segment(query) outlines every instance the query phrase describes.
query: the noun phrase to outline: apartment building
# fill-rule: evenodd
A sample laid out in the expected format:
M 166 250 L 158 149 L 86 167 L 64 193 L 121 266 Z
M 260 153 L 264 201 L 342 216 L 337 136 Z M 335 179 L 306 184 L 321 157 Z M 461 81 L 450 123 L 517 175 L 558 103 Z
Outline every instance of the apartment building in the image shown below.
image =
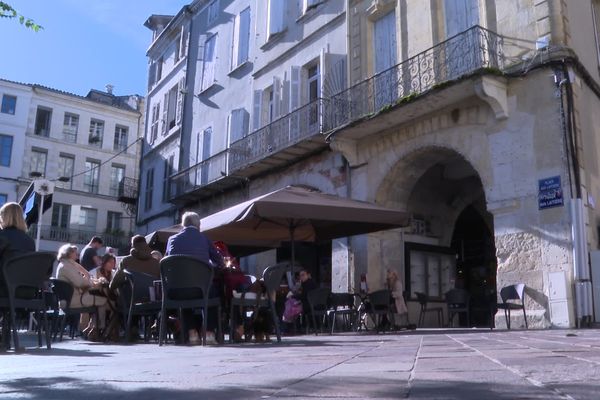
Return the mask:
M 154 35 L 176 47 L 177 21 L 189 20 L 190 31 L 183 94 L 182 122 L 172 170 L 151 173 L 141 185 L 156 193 L 168 187 L 165 218 L 172 224 L 181 210 L 193 209 L 204 215 L 289 184 L 307 185 L 328 193 L 365 200 L 408 211 L 413 216 L 410 228 L 353 237 L 302 249 L 300 259 L 336 291 L 355 290 L 360 275 L 365 274 L 371 290 L 382 287 L 387 268 L 398 270 L 410 299 L 416 300 L 415 292 L 425 293 L 431 301 L 443 304 L 445 291 L 462 287 L 470 294 L 471 320 L 453 321 L 464 326 L 504 326 L 504 314 L 494 314 L 501 287 L 524 282 L 529 327 L 572 326 L 600 320 L 599 212 L 596 203 L 600 192 L 597 112 L 600 94 L 599 2 L 446 0 L 426 2 L 391 0 L 214 1 L 194 1 L 174 17 L 155 16 Z M 286 258 L 288 253 L 282 249 L 261 254 L 252 261 L 261 265 Z M 151 212 L 138 220 L 154 230 Z M 418 319 L 418 308 L 411 301 L 409 319 Z M 150 144 L 151 130 L 146 131 L 146 145 L 150 153 L 158 146 Z M 523 315 L 516 315 L 512 325 L 525 326 Z M 153 66 L 155 39 L 149 52 Z M 425 325 L 437 325 L 437 321 L 426 318 Z
M 7 201 L 19 201 L 27 191 L 33 179 L 44 178 L 56 184 L 50 207 L 43 215 L 40 226 L 40 249 L 54 251 L 62 244 L 69 242 L 80 245 L 87 243 L 91 236 L 98 234 L 104 238 L 106 245 L 126 250 L 129 238 L 135 227 L 135 212 L 137 205 L 137 185 L 139 150 L 140 146 L 138 138 L 143 132 L 142 109 L 144 100 L 139 96 L 117 96 L 112 93 L 112 87 L 107 85 L 107 91 L 92 90 L 84 97 L 35 84 L 24 84 L 0 80 L 0 92 L 12 97 L 12 107 L 6 108 L 13 113 L 3 116 L 2 135 L 12 138 L 12 146 L 3 147 L 3 158 L 9 158 L 13 171 L 10 181 L 12 186 L 8 192 Z M 30 228 L 32 236 L 36 236 L 38 224 L 33 224 Z M 7 122 L 9 116 L 14 117 L 14 122 Z

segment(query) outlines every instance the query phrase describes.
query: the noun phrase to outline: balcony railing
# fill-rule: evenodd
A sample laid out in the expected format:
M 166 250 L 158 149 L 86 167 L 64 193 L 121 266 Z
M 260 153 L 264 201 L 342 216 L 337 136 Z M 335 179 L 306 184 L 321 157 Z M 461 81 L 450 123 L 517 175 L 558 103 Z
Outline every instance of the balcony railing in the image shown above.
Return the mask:
M 170 195 L 170 200 L 183 194 L 188 193 L 196 189 L 207 185 L 226 175 L 228 170 L 227 167 L 228 151 L 222 151 L 180 172 L 172 176 L 170 182 L 171 186 Z
M 412 100 L 415 97 L 427 91 L 481 70 L 499 71 L 504 67 L 503 44 L 502 37 L 479 26 L 474 26 L 466 31 L 450 38 L 424 51 L 389 69 L 375 75 L 331 97 L 325 104 L 326 125 L 331 129 L 335 129 L 357 120 L 381 111 L 391 106 Z
M 229 171 L 239 170 L 249 164 L 255 162 L 307 138 L 323 132 L 323 99 L 318 99 L 293 111 L 244 137 L 230 145 Z
M 63 243 L 82 244 L 87 244 L 92 237 L 98 235 L 103 239 L 104 246 L 119 248 L 128 248 L 129 239 L 123 235 L 115 235 L 103 233 L 99 233 L 87 230 L 78 230 L 53 226 L 41 225 L 40 239 L 43 240 L 54 241 Z M 35 223 L 29 227 L 28 232 L 29 236 L 35 239 L 37 232 L 37 225 Z

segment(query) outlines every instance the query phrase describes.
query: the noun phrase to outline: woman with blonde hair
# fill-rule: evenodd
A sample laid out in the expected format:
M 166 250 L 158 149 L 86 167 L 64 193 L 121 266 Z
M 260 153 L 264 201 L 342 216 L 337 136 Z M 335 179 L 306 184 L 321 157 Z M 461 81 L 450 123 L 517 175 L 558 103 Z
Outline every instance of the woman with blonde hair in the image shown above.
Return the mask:
M 89 340 L 96 341 L 100 339 L 100 330 L 105 329 L 106 317 L 106 313 L 108 309 L 107 298 L 89 293 L 89 289 L 96 289 L 101 287 L 102 282 L 91 278 L 89 272 L 77 262 L 78 250 L 76 246 L 69 244 L 65 244 L 59 248 L 57 259 L 59 263 L 57 270 L 57 279 L 70 283 L 74 287 L 73 295 L 71 299 L 71 307 L 80 307 L 97 306 L 98 310 L 97 327 L 94 319 L 90 319 L 89 325 L 83 331 L 87 336 Z
M 9 202 L 0 207 L 0 238 L 5 239 L 8 245 L 3 254 L 3 259 L 6 259 L 29 252 L 35 252 L 35 242 L 27 233 L 27 226 L 23 216 L 23 210 L 19 204 L 14 202 Z

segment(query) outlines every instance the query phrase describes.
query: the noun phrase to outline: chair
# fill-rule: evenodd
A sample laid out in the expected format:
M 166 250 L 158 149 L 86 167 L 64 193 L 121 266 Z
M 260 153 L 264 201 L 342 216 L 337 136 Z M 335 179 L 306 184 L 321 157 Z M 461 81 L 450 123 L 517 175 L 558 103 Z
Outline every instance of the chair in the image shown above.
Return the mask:
M 269 301 L 266 295 L 249 291 L 238 292 L 234 290 L 233 292 L 233 296 L 230 300 L 229 321 L 229 339 L 230 343 L 234 341 L 235 319 L 234 307 L 240 307 L 240 315 L 243 322 L 244 318 L 244 308 L 253 308 L 256 310 L 261 307 L 269 307 Z M 246 275 L 252 284 L 256 282 L 256 277 L 250 275 Z
M 214 275 L 214 271 L 212 267 L 196 258 L 184 255 L 171 255 L 162 259 L 160 263 L 162 290 L 161 320 L 159 334 L 159 343 L 161 347 L 166 338 L 167 309 L 201 309 L 203 313 L 202 336 L 202 344 L 206 346 L 206 331 L 208 307 L 217 307 L 218 316 L 218 333 L 222 335 L 221 322 L 221 299 L 217 297 L 209 297 Z M 185 298 L 177 298 L 176 293 L 182 290 L 188 291 L 198 289 L 198 293 Z
M 71 307 L 71 301 L 74 291 L 74 287 L 68 282 L 57 279 L 50 279 L 52 287 L 53 293 L 57 296 L 58 302 L 65 301 L 64 306 L 60 306 L 64 314 L 62 318 L 59 329 L 60 333 L 59 341 L 62 341 L 66 319 L 71 316 L 79 315 L 83 313 L 95 314 L 97 318 L 98 313 L 97 306 L 75 307 Z M 71 323 L 70 330 L 70 334 L 71 340 L 75 335 L 75 328 Z M 56 338 L 57 330 L 54 333 L 54 338 Z
M 470 294 L 466 290 L 462 289 L 450 289 L 445 295 L 448 311 L 448 326 L 451 327 L 453 322 L 454 317 L 458 314 L 462 313 L 466 314 L 467 322 L 467 326 L 470 326 Z
M 35 311 L 36 318 L 39 322 L 39 313 L 43 312 L 43 323 L 47 348 L 51 349 L 51 336 L 48 327 L 47 312 L 47 304 L 42 292 L 45 287 L 52 272 L 56 254 L 48 252 L 33 252 L 22 255 L 16 256 L 7 260 L 3 266 L 4 279 L 8 295 L 7 299 L 10 316 L 10 323 L 12 327 L 14 345 L 17 350 L 20 348 L 17 330 L 16 319 L 16 309 L 23 309 Z M 38 323 L 38 345 L 42 347 L 41 325 Z M 5 306 L 5 302 L 0 306 Z
M 428 307 L 429 296 L 424 293 L 420 292 L 414 292 L 420 305 L 420 311 L 418 323 L 418 327 L 422 327 L 424 322 L 425 318 L 427 312 L 433 312 L 437 314 L 438 324 L 441 328 L 442 324 L 443 314 L 443 307 L 439 306 L 435 307 Z
M 510 318 L 511 310 L 522 310 L 526 329 L 528 328 L 527 318 L 525 308 L 525 284 L 520 283 L 503 287 L 500 292 L 502 303 L 497 303 L 497 308 L 504 310 L 507 327 L 510 331 L 511 327 L 511 323 Z
M 355 295 L 351 293 L 331 293 L 330 300 L 330 307 L 329 312 L 332 319 L 331 330 L 331 334 L 333 334 L 335 329 L 336 316 L 341 315 L 346 326 L 351 326 L 356 323 L 358 316 L 358 312 L 355 306 Z M 352 318 L 350 324 L 349 323 L 348 318 Z
M 286 262 L 287 263 L 280 263 L 266 268 L 263 273 L 263 280 L 266 288 L 268 300 L 268 306 L 271 311 L 276 332 L 278 342 L 281 342 L 281 335 L 279 319 L 277 313 L 275 304 L 276 300 L 276 293 L 280 286 L 285 273 L 290 270 L 290 264 Z
M 329 306 L 329 298 L 331 294 L 330 289 L 326 288 L 317 288 L 312 290 L 307 293 L 307 300 L 310 307 L 312 321 L 315 334 L 316 336 L 318 332 L 317 329 L 317 317 L 321 317 L 321 331 L 324 324 L 327 322 L 327 318 Z
M 119 300 L 122 312 L 125 317 L 125 342 L 129 342 L 133 315 L 144 317 L 144 341 L 148 342 L 148 322 L 145 317 L 157 316 L 161 310 L 162 305 L 160 301 L 150 301 L 149 288 L 153 288 L 154 277 L 144 273 L 133 271 L 125 270 L 125 280 L 119 289 Z
M 369 313 L 375 316 L 374 320 L 377 331 L 379 332 L 381 325 L 381 320 L 382 316 L 386 316 L 390 324 L 390 328 L 395 325 L 394 320 L 394 316 L 392 310 L 391 303 L 391 299 L 392 299 L 390 290 L 384 289 L 373 292 L 368 295 L 370 307 Z

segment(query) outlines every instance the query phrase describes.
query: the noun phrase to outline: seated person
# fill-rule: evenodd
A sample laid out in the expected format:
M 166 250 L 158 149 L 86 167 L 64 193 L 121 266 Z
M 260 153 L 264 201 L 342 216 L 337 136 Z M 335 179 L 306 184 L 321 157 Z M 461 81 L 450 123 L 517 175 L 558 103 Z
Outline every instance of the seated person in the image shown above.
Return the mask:
M 82 332 L 87 335 L 89 340 L 95 341 L 101 339 L 100 330 L 105 329 L 106 317 L 106 313 L 108 309 L 108 301 L 107 297 L 90 294 L 89 289 L 101 288 L 101 282 L 91 278 L 88 271 L 75 261 L 77 258 L 77 247 L 70 244 L 65 244 L 59 248 L 57 259 L 59 263 L 57 270 L 57 279 L 70 283 L 74 289 L 70 305 L 72 307 L 79 307 L 98 306 L 98 320 L 97 327 L 94 319 L 89 320 L 89 324 Z
M 148 274 L 156 279 L 160 279 L 160 266 L 159 261 L 152 256 L 152 250 L 148 245 L 144 236 L 138 235 L 132 236 L 131 243 L 132 248 L 130 251 L 130 255 L 123 258 L 120 263 L 118 269 L 115 273 L 113 278 L 110 282 L 110 289 L 114 291 L 124 282 L 125 278 L 124 270 L 126 270 Z

